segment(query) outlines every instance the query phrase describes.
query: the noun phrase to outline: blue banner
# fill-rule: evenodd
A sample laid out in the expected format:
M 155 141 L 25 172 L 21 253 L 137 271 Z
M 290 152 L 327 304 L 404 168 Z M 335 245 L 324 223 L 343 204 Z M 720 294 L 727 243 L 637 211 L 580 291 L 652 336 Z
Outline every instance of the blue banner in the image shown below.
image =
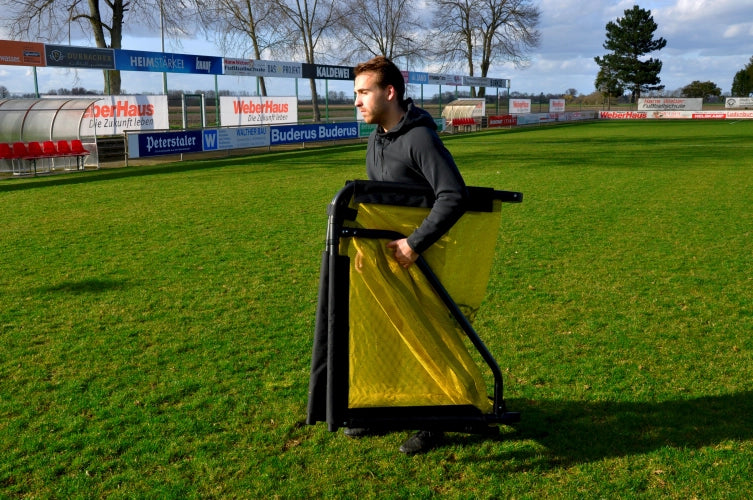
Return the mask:
M 130 157 L 139 157 L 201 152 L 203 149 L 202 137 L 202 130 L 190 130 L 192 131 L 172 132 L 161 132 L 138 134 L 138 154 Z
M 351 139 L 359 138 L 359 127 L 357 122 L 304 125 L 276 126 L 271 127 L 270 144 L 274 145 L 318 141 Z
M 125 71 L 171 72 L 176 73 L 209 74 L 219 75 L 223 73 L 222 57 L 192 55 L 115 49 L 115 69 Z

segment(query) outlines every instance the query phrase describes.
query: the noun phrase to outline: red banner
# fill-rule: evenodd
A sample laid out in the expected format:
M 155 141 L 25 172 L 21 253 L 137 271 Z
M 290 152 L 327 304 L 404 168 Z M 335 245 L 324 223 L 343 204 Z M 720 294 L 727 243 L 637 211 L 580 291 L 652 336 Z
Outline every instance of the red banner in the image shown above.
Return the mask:
M 27 42 L 0 40 L 0 64 L 7 65 L 30 66 L 46 66 L 45 59 L 44 44 L 35 42 Z
M 517 124 L 517 117 L 513 115 L 503 115 L 501 116 L 489 116 L 488 121 L 488 127 L 493 127 L 516 126 Z

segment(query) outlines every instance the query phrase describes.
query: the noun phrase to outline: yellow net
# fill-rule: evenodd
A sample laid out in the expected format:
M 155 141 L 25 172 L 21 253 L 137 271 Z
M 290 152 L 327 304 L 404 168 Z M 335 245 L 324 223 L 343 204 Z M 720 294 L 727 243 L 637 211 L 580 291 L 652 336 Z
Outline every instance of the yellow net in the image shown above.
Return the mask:
M 399 266 L 386 246 L 388 240 L 361 238 L 342 238 L 339 253 L 350 256 L 349 343 L 349 408 L 360 408 L 392 406 L 472 405 L 484 412 L 492 410 L 483 375 L 467 350 L 464 332 L 417 266 L 412 266 L 407 270 Z M 446 235 L 425 252 L 423 256 L 448 292 L 470 320 L 483 300 L 493 259 L 500 218 L 500 202 L 495 201 L 493 212 L 467 212 Z M 428 214 L 428 209 L 362 203 L 353 205 L 359 214 L 353 226 L 396 231 L 408 236 Z

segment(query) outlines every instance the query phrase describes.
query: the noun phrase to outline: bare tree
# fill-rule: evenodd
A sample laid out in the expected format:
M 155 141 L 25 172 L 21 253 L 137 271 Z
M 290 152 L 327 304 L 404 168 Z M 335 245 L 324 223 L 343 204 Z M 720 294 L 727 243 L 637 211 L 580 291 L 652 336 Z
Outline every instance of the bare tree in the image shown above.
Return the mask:
M 369 0 L 345 0 L 340 7 L 340 27 L 348 40 L 347 49 L 343 54 L 341 62 L 352 62 L 368 59 L 374 56 L 382 55 L 396 62 L 415 63 L 425 57 L 426 35 L 426 27 L 416 6 L 416 0 L 384 0 L 376 2 Z
M 209 31 L 214 32 L 223 51 L 227 52 L 231 49 L 238 49 L 245 54 L 250 52 L 253 58 L 259 60 L 267 50 L 279 45 L 283 42 L 279 22 L 279 16 L 275 9 L 275 3 L 271 0 L 198 0 L 199 11 L 203 26 Z M 264 78 L 259 78 L 261 95 L 267 96 L 266 84 Z
M 517 66 L 525 65 L 528 60 L 527 52 L 540 44 L 540 33 L 537 29 L 541 11 L 529 0 L 432 0 L 436 8 L 433 23 L 436 45 L 436 53 L 441 60 L 450 64 L 462 62 L 466 65 L 470 76 L 474 76 L 476 66 L 480 71 L 480 77 L 486 77 L 493 63 L 500 61 L 512 62 Z M 480 97 L 486 94 L 483 87 L 479 92 Z M 475 88 L 471 88 L 471 95 L 475 95 Z
M 154 28 L 161 19 L 153 13 L 162 11 L 164 22 L 174 27 L 185 26 L 186 12 L 191 10 L 187 0 L 109 0 L 102 2 L 95 0 L 8 0 L 6 6 L 8 15 L 2 22 L 12 34 L 20 39 L 31 39 L 52 42 L 59 42 L 70 37 L 72 26 L 93 37 L 96 47 L 118 49 L 122 48 L 123 35 L 129 20 Z M 104 70 L 105 93 L 114 94 L 121 94 L 121 81 L 120 72 L 116 70 Z
M 315 64 L 319 58 L 321 45 L 331 41 L 325 38 L 334 34 L 333 30 L 339 20 L 339 13 L 336 8 L 337 0 L 273 0 L 279 10 L 292 25 L 292 29 L 286 38 L 293 42 L 292 49 L 298 52 L 302 52 L 306 63 Z M 316 82 L 315 78 L 310 78 L 310 87 L 312 96 L 313 118 L 315 122 L 321 121 L 321 116 L 316 89 Z

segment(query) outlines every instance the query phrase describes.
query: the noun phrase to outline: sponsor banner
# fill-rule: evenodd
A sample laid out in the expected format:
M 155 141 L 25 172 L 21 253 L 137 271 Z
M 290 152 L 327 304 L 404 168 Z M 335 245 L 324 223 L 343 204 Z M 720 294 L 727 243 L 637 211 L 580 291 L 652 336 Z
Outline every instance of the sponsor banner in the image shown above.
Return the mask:
M 509 99 L 509 112 L 512 114 L 524 114 L 531 113 L 531 99 Z
M 565 113 L 564 117 L 564 121 L 588 120 L 597 118 L 597 111 L 586 111 L 582 112 L 578 112 L 569 112 Z
M 115 69 L 125 71 L 170 72 L 176 73 L 209 74 L 217 75 L 222 74 L 222 58 L 218 57 L 141 51 L 114 49 L 115 59 Z
M 448 85 L 459 86 L 463 85 L 463 76 L 459 75 L 452 75 L 436 74 L 428 73 L 428 81 L 430 84 L 443 85 Z
M 376 129 L 377 125 L 375 124 L 370 124 L 360 121 L 358 122 L 359 126 L 359 137 L 364 138 L 362 137 L 367 137 Z
M 490 86 L 490 79 L 485 77 L 463 76 L 463 84 L 467 86 L 486 87 Z
M 753 119 L 753 111 L 737 111 L 731 110 L 733 111 L 726 111 L 726 115 L 728 119 Z
M 191 131 L 140 133 L 128 136 L 129 153 L 129 158 L 134 158 L 184 153 L 194 153 L 202 151 L 203 143 L 203 134 L 202 130 L 189 130 Z
M 331 80 L 354 80 L 353 67 L 302 63 L 302 78 L 326 79 Z
M 524 125 L 536 125 L 540 124 L 541 115 L 537 113 L 536 114 L 532 114 L 523 114 L 517 115 L 517 125 L 521 126 Z
M 220 122 L 222 126 L 239 126 L 296 123 L 298 120 L 297 97 L 266 97 L 262 96 L 246 97 L 220 96 Z
M 344 123 L 318 124 L 304 125 L 276 126 L 272 127 L 270 133 L 270 145 L 276 145 L 294 143 L 348 139 L 354 139 L 359 137 L 359 125 L 355 122 L 346 122 Z
M 408 83 L 413 84 L 429 84 L 429 74 L 425 72 L 420 72 L 410 71 L 409 74 Z
M 488 127 L 496 127 L 517 126 L 517 117 L 513 115 L 509 114 L 508 115 L 494 116 L 488 116 Z
M 169 129 L 168 104 L 167 95 L 140 96 L 104 96 L 89 107 L 83 117 L 81 125 L 81 135 L 85 136 L 122 134 L 124 131 L 143 130 Z
M 726 119 L 726 113 L 722 112 L 707 112 L 703 113 L 692 113 L 692 119 L 713 119 L 722 120 Z
M 45 45 L 46 63 L 47 66 L 55 66 L 73 68 L 102 69 L 115 69 L 114 53 L 112 49 L 90 48 L 69 46 L 67 45 L 50 45 Z
M 730 97 L 725 99 L 725 107 L 729 109 L 732 108 L 744 108 L 753 107 L 753 97 Z
M 564 113 L 565 111 L 566 103 L 564 99 L 550 99 L 549 106 L 549 113 Z
M 0 40 L 0 64 L 5 65 L 32 66 L 45 66 L 44 53 L 44 44 L 35 42 L 29 42 Z
M 211 151 L 265 147 L 270 146 L 270 127 L 264 126 L 262 127 L 249 127 L 210 129 L 203 130 L 203 151 Z
M 510 80 L 508 79 L 501 79 L 491 78 L 488 86 L 498 88 L 509 88 L 510 86 Z
M 239 59 L 235 58 L 223 58 L 223 74 L 230 75 L 247 76 L 268 77 L 302 78 L 302 64 L 293 62 L 284 62 L 260 60 Z
M 638 110 L 641 111 L 667 110 L 678 111 L 698 111 L 702 110 L 703 100 L 702 98 L 638 98 Z
M 701 119 L 715 119 L 719 120 L 728 119 L 749 119 L 753 118 L 753 110 L 749 111 L 741 111 L 728 110 L 724 111 L 657 111 L 649 114 L 648 118 L 661 119 L 684 119 L 688 120 L 692 119 L 696 120 Z
M 648 118 L 648 113 L 644 112 L 628 111 L 599 111 L 599 119 L 644 119 Z

